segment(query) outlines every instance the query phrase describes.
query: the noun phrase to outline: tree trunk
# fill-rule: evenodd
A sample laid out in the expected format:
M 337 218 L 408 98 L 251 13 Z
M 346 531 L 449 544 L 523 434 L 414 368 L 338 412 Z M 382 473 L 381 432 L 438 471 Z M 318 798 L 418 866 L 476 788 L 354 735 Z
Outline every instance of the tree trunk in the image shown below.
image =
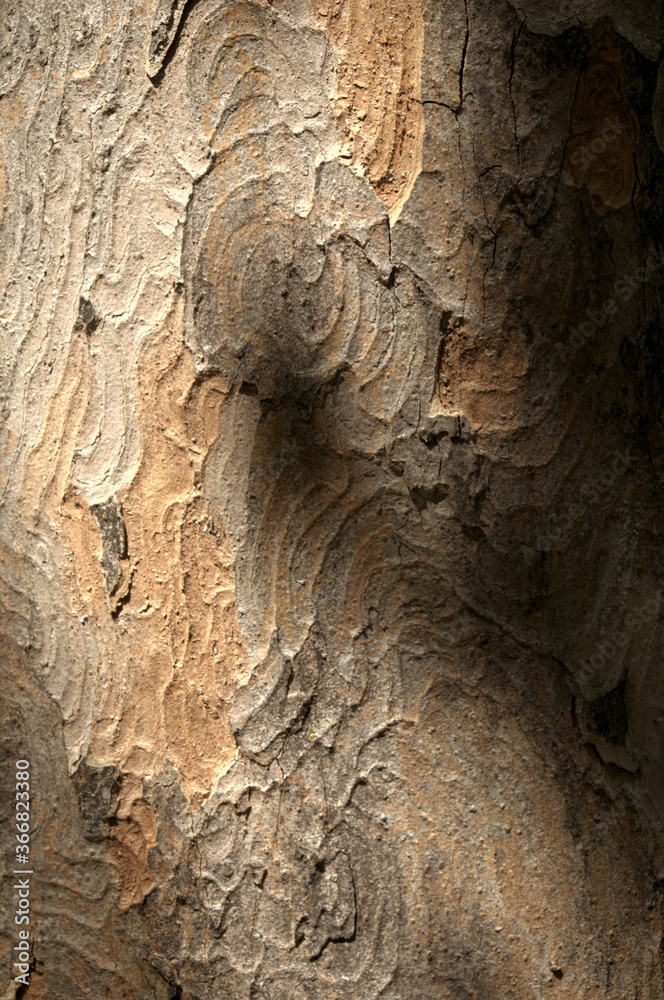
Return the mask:
M 4 3 L 0 57 L 0 271 L 3 281 L 2 592 L 2 998 L 213 1000 L 453 1000 L 556 997 L 660 1000 L 664 855 L 662 611 L 662 309 L 664 122 L 661 4 L 465 0 L 167 0 Z M 17 851 L 17 787 L 29 772 L 30 851 Z M 29 972 L 12 964 L 27 940 Z

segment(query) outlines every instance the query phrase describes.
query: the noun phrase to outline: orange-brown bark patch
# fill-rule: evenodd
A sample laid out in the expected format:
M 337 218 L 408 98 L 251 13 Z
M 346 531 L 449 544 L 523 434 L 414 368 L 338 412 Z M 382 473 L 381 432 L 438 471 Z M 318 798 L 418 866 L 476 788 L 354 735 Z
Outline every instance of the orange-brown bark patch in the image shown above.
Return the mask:
M 342 151 L 355 166 L 364 170 L 368 179 L 388 209 L 391 221 L 395 222 L 421 170 L 424 121 L 421 99 L 421 71 L 423 40 L 423 19 L 419 0 L 389 0 L 385 3 L 374 0 L 332 0 L 324 3 L 314 0 L 314 9 L 320 24 L 326 25 L 339 61 L 335 113 L 345 146 Z
M 69 488 L 62 504 L 63 525 L 78 595 L 73 596 L 74 611 L 89 614 L 100 663 L 89 754 L 96 763 L 113 763 L 124 773 L 155 774 L 166 766 L 175 766 L 193 803 L 200 803 L 232 760 L 236 747 L 227 720 L 227 704 L 243 671 L 242 651 L 236 625 L 232 560 L 223 528 L 215 523 L 198 489 L 203 463 L 218 433 L 219 409 L 225 398 L 226 386 L 222 375 L 198 380 L 189 355 L 184 355 L 176 322 L 161 332 L 146 350 L 137 367 L 138 403 L 143 452 L 130 488 L 117 497 L 127 534 L 127 556 L 121 560 L 122 578 L 111 595 L 106 595 L 99 563 L 101 547 L 97 526 L 82 496 Z M 131 820 L 120 840 L 127 846 L 138 834 Z M 132 875 L 126 898 L 140 887 Z

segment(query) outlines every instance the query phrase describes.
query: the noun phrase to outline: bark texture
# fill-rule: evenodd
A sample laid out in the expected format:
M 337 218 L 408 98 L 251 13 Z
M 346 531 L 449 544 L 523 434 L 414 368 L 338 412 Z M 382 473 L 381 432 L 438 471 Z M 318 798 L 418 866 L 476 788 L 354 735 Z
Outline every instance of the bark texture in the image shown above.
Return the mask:
M 0 273 L 2 281 L 1 593 L 2 912 L 12 914 L 14 760 L 32 762 L 34 954 L 30 985 L 20 993 L 12 975 L 13 919 L 0 928 L 1 996 L 71 1000 L 350 1000 L 467 1000 L 485 998 L 663 999 L 661 885 L 664 878 L 664 734 L 662 490 L 664 134 L 663 20 L 661 3 L 596 0 L 276 0 L 3 2 L 0 6 Z

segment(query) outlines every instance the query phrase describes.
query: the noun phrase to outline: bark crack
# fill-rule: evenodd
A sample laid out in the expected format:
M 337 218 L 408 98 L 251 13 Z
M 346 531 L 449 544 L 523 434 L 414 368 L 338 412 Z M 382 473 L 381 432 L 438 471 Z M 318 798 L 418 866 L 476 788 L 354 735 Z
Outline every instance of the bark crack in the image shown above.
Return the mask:
M 509 91 L 513 122 L 513 126 L 514 136 L 517 154 L 517 165 L 520 172 L 521 167 L 521 156 L 517 122 L 516 105 L 513 92 L 513 80 L 515 68 L 515 56 L 516 48 L 525 22 L 521 22 L 517 31 L 513 35 L 510 50 L 510 62 Z

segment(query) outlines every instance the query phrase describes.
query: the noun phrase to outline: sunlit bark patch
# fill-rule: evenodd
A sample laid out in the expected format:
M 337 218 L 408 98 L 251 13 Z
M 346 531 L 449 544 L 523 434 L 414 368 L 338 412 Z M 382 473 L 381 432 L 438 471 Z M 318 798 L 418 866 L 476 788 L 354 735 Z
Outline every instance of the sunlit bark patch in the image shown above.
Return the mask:
M 337 93 L 334 102 L 334 113 L 342 138 L 341 156 L 365 174 L 388 210 L 392 224 L 396 221 L 421 170 L 424 121 L 421 99 L 423 20 L 420 0 L 391 0 L 387 3 L 358 0 L 311 0 L 320 25 L 326 25 L 338 59 Z

